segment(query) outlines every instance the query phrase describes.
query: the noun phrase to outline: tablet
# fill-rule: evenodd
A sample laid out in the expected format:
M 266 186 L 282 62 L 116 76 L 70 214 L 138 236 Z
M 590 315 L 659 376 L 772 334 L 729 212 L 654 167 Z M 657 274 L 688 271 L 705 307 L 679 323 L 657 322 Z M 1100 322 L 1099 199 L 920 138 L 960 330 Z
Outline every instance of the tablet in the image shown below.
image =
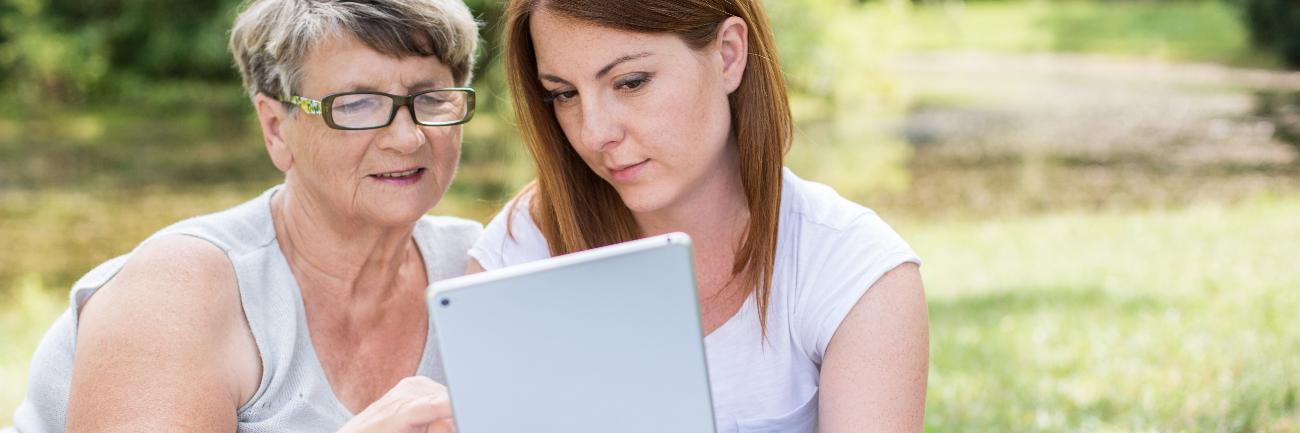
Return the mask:
M 689 236 L 672 233 L 437 282 L 429 287 L 430 304 L 458 433 L 610 433 L 715 433 Z

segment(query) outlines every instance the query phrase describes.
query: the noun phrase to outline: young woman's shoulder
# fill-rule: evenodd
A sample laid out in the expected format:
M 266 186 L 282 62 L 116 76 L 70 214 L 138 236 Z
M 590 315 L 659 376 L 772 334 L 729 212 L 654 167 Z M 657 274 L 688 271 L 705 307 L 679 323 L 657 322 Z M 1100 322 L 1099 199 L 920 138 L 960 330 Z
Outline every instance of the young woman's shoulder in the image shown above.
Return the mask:
M 784 224 L 786 218 L 803 235 L 813 235 L 815 241 L 821 242 L 823 246 L 849 246 L 869 243 L 889 247 L 905 247 L 906 243 L 874 210 L 840 196 L 834 189 L 827 185 L 799 178 L 790 171 L 786 169 L 783 193 L 783 206 L 787 209 L 782 216 Z
M 920 259 L 905 240 L 874 211 L 844 198 L 826 185 L 799 179 L 787 170 L 785 196 L 787 211 L 783 213 L 781 222 L 790 235 L 785 238 L 794 241 L 789 250 L 795 255 L 791 293 L 791 304 L 797 336 L 810 357 L 820 362 L 821 356 L 839 324 L 866 291 L 888 272 L 904 263 L 920 263 Z
M 473 259 L 485 270 L 489 270 L 550 257 L 549 245 L 531 216 L 532 192 L 526 190 L 505 204 L 484 229 L 482 234 L 470 250 L 469 256 Z
M 456 217 L 425 215 L 418 223 L 413 233 L 417 245 L 422 249 L 423 257 L 430 281 L 460 276 L 466 272 L 469 259 L 467 253 L 483 234 L 483 225 L 479 222 Z
M 447 248 L 462 253 L 470 247 L 482 234 L 485 227 L 479 222 L 458 217 L 426 215 L 422 217 L 420 223 L 422 230 L 417 230 L 418 233 L 424 236 L 441 248 Z

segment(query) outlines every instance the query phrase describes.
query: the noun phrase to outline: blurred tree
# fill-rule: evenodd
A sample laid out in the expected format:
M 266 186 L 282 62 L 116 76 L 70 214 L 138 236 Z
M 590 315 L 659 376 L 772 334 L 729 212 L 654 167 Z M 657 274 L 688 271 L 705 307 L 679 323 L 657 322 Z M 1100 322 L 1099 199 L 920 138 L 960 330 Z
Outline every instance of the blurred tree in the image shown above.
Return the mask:
M 0 0 L 0 67 L 6 84 L 20 88 L 22 93 L 35 93 L 67 99 L 108 91 L 123 83 L 137 90 L 140 82 L 193 81 L 236 83 L 237 76 L 226 48 L 228 30 L 242 2 L 238 0 L 175 1 L 171 0 Z M 501 14 L 501 3 L 489 0 L 472 0 L 467 2 L 487 27 L 494 27 Z M 491 55 L 481 57 L 478 73 L 491 67 Z M 485 32 L 486 46 L 495 46 L 499 38 L 492 32 Z
M 1300 0 L 1242 0 L 1243 15 L 1250 31 L 1252 42 L 1259 47 L 1273 50 L 1291 67 L 1300 68 Z
M 909 0 L 879 0 L 877 8 L 867 9 L 858 0 L 811 0 L 795 1 L 767 0 L 767 5 L 780 52 L 782 67 L 787 74 L 791 103 L 797 126 L 795 138 L 787 163 L 807 178 L 835 185 L 840 193 L 853 199 L 863 200 L 872 194 L 905 188 L 910 179 L 906 166 L 911 149 L 897 137 L 883 134 L 880 125 L 898 121 L 905 111 L 906 99 L 890 66 L 893 58 L 899 53 L 906 19 L 912 8 Z
M 4 84 L 11 86 L 21 97 L 48 96 L 64 99 L 79 95 L 97 84 L 109 70 L 102 35 L 97 29 L 83 29 L 78 32 L 69 32 L 60 28 L 46 0 L 0 0 L 0 70 L 4 70 Z

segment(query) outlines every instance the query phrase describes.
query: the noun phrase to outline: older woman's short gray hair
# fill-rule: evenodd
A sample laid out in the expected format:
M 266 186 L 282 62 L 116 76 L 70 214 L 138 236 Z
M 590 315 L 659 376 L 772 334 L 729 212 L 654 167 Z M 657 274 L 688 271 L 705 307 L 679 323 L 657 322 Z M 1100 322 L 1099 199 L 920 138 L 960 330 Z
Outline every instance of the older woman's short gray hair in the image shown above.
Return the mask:
M 302 66 L 311 49 L 324 38 L 350 35 L 379 52 L 397 57 L 414 56 L 434 56 L 450 68 L 457 85 L 468 85 L 471 78 L 478 39 L 478 25 L 462 0 L 251 0 L 237 17 L 231 32 L 229 48 L 235 59 L 245 87 L 251 96 L 261 93 L 276 97 L 287 97 L 297 90 Z

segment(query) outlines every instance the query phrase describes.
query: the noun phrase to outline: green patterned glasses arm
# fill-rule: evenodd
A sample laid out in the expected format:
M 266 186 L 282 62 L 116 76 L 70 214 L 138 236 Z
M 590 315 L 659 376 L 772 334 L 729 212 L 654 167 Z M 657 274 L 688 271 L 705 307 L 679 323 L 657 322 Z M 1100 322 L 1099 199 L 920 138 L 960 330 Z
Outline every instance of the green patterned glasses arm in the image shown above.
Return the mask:
M 319 101 L 295 95 L 290 95 L 292 96 L 278 98 L 279 100 L 300 107 L 305 112 L 309 114 L 317 115 L 321 114 L 321 101 Z
M 419 92 L 406 96 L 389 94 L 381 92 L 348 92 L 329 95 L 319 101 L 295 95 L 278 98 L 283 102 L 297 106 L 308 114 L 321 115 L 328 127 L 344 130 L 363 130 L 387 127 L 395 117 L 398 109 L 407 107 L 415 123 L 425 126 L 446 126 L 462 124 L 472 119 L 475 106 L 475 91 L 470 88 L 445 88 Z

